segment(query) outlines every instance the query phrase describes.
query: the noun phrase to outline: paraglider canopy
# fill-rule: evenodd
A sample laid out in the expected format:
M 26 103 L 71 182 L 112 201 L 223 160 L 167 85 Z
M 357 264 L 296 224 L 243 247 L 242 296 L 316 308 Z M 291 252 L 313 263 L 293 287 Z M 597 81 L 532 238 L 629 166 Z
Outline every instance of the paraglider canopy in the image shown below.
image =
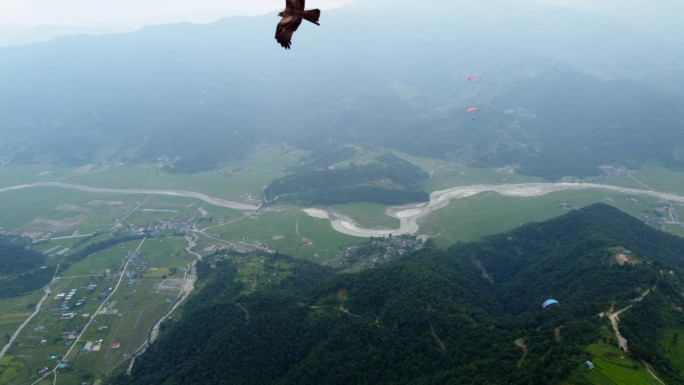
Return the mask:
M 480 109 L 475 107 L 470 107 L 472 108 L 468 108 L 467 112 L 469 113 L 474 112 L 480 112 Z
M 553 304 L 559 304 L 559 302 L 554 299 L 548 299 L 542 303 L 542 308 L 545 308 Z
M 467 77 L 468 81 L 470 81 L 474 79 L 481 79 L 480 75 L 474 74 Z

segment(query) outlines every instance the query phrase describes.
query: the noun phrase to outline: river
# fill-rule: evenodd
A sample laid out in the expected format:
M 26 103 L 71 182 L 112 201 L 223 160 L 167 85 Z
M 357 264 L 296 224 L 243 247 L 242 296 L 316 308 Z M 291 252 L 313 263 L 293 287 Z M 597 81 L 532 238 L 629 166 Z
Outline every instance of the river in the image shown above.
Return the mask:
M 416 234 L 420 227 L 420 220 L 435 211 L 447 206 L 451 200 L 466 198 L 485 192 L 495 192 L 505 196 L 520 197 L 540 196 L 559 191 L 574 190 L 604 190 L 634 195 L 642 195 L 654 197 L 666 200 L 684 203 L 684 196 L 677 194 L 646 189 L 636 189 L 603 184 L 574 182 L 560 182 L 558 183 L 539 183 L 499 184 L 495 185 L 483 184 L 456 187 L 432 192 L 429 201 L 409 205 L 389 207 L 386 211 L 387 215 L 399 219 L 400 223 L 399 228 L 393 229 L 363 228 L 351 218 L 338 213 L 319 208 L 310 208 L 303 210 L 309 215 L 313 217 L 329 219 L 333 228 L 337 231 L 346 234 L 359 237 L 364 237 L 406 234 Z M 68 189 L 97 193 L 126 194 L 141 194 L 177 196 L 197 199 L 213 205 L 244 211 L 255 211 L 257 206 L 221 199 L 197 192 L 181 190 L 131 189 L 122 189 L 95 187 L 57 182 L 38 182 L 0 188 L 0 193 L 7 191 L 27 188 L 48 187 Z

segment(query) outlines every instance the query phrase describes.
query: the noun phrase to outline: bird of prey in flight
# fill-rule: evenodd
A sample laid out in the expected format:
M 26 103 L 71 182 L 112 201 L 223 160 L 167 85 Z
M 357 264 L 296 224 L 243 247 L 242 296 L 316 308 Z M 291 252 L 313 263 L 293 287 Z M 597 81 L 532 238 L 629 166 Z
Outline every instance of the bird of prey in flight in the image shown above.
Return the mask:
M 281 19 L 277 25 L 275 38 L 281 46 L 287 49 L 290 49 L 292 36 L 299 26 L 303 19 L 320 26 L 318 22 L 320 15 L 320 9 L 305 10 L 305 0 L 286 0 L 286 6 L 284 10 L 277 15 L 281 17 Z

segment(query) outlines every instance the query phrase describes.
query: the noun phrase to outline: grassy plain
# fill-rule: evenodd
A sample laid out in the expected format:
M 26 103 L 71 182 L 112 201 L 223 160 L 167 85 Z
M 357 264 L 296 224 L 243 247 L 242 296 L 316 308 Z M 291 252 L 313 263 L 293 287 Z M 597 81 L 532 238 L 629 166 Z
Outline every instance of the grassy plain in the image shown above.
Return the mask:
M 218 236 L 222 239 L 237 245 L 250 246 L 258 245 L 258 242 L 267 243 L 269 248 L 286 254 L 322 262 L 332 259 L 339 251 L 342 246 L 363 241 L 362 239 L 339 233 L 332 228 L 329 220 L 310 217 L 298 209 L 283 209 L 278 211 L 263 212 L 223 226 L 213 228 L 208 232 Z M 305 243 L 304 238 L 311 240 L 311 244 Z
M 595 385 L 650 385 L 657 382 L 647 371 L 641 363 L 631 358 L 615 346 L 604 343 L 590 345 L 587 350 L 592 355 L 591 360 L 596 367 L 590 370 L 586 365 L 582 364 L 575 375 L 580 378 L 573 383 L 587 383 Z
M 7 342 L 6 335 L 12 335 L 17 328 L 34 310 L 36 305 L 42 296 L 42 290 L 22 296 L 4 299 L 0 299 L 0 346 L 4 346 Z
M 334 205 L 329 207 L 330 210 L 353 218 L 356 223 L 365 228 L 376 228 L 391 229 L 399 227 L 399 220 L 385 214 L 387 207 L 383 205 L 372 203 L 359 203 L 340 205 Z
M 434 212 L 425 219 L 421 227 L 422 232 L 435 236 L 435 240 L 438 244 L 447 245 L 456 241 L 477 241 L 484 236 L 507 231 L 528 222 L 541 221 L 564 214 L 572 207 L 579 207 L 598 202 L 608 203 L 635 216 L 652 211 L 657 201 L 653 198 L 640 197 L 636 200 L 628 200 L 626 195 L 598 190 L 579 190 L 577 191 L 563 191 L 536 197 L 508 197 L 492 192 L 486 192 L 467 198 L 452 201 L 449 206 Z
M 64 167 L 47 164 L 32 164 L 30 165 L 22 165 L 0 166 L 0 188 L 15 185 L 58 180 L 67 177 L 76 173 L 82 173 L 85 169 L 81 167 Z
M 647 168 L 637 171 L 632 172 L 630 176 L 624 176 L 614 179 L 605 181 L 606 184 L 609 184 L 638 189 L 651 189 L 664 192 L 668 192 L 680 194 L 684 194 L 684 171 L 676 171 L 659 168 Z
M 3 214 L 0 218 L 0 227 L 18 233 L 29 231 L 38 231 L 43 227 L 49 227 L 60 230 L 55 235 L 70 235 L 76 230 L 85 233 L 100 229 L 111 227 L 115 219 L 123 216 L 129 210 L 135 207 L 135 202 L 145 199 L 145 195 L 98 194 L 57 188 L 36 187 L 3 192 L 0 201 L 0 210 Z
M 66 359 L 71 367 L 60 371 L 58 383 L 77 384 L 108 372 L 124 361 L 143 344 L 151 327 L 172 305 L 173 301 L 180 292 L 183 274 L 188 264 L 194 257 L 184 250 L 185 239 L 181 237 L 167 237 L 146 240 L 140 248 L 139 257 L 130 263 L 127 272 L 134 273 L 146 263 L 153 272 L 161 269 L 165 272 L 164 276 L 149 274 L 130 280 L 126 276 L 110 300 L 106 314 L 98 314 L 79 342 Z M 109 268 L 113 274 L 118 271 L 126 255 L 137 248 L 141 241 L 130 241 L 98 252 L 70 266 L 52 286 L 52 293 L 45 302 L 42 309 L 27 326 L 0 366 L 0 383 L 23 383 L 29 378 L 37 379 L 35 374 L 43 367 L 53 368 L 59 361 L 59 354 L 65 354 L 69 348 L 62 333 L 81 329 L 100 306 L 106 295 L 105 289 L 117 287 L 118 277 L 112 274 L 106 277 L 102 274 Z M 42 293 L 0 301 L 0 321 L 7 321 L 7 332 L 13 332 L 32 310 L 29 304 L 37 302 Z M 60 293 L 67 293 L 72 290 L 77 290 L 66 311 L 76 313 L 73 319 L 60 320 L 61 306 L 64 300 L 56 295 Z M 80 352 L 88 341 L 95 343 L 102 338 L 100 351 Z M 118 348 L 110 347 L 112 342 L 118 342 L 122 345 Z M 92 290 L 87 289 L 87 285 L 98 285 Z
M 684 330 L 680 329 L 666 329 L 663 334 L 663 338 L 660 345 L 663 346 L 664 352 L 666 356 L 673 364 L 675 368 L 679 368 L 679 374 L 684 376 Z
M 431 175 L 430 181 L 426 184 L 426 191 L 431 192 L 459 186 L 478 184 L 524 183 L 537 182 L 549 182 L 541 178 L 515 174 L 512 169 L 506 168 L 470 168 L 456 162 L 427 158 L 419 157 L 396 151 L 396 155 L 420 167 Z
M 171 173 L 162 170 L 159 165 L 147 164 L 132 166 L 105 168 L 97 167 L 87 172 L 73 173 L 61 179 L 62 182 L 112 188 L 159 189 L 175 189 L 202 192 L 219 198 L 246 201 L 252 199 L 258 204 L 261 200 L 263 189 L 270 181 L 284 175 L 286 166 L 297 164 L 305 153 L 299 150 L 279 145 L 274 145 L 262 148 L 243 160 L 228 163 L 215 170 L 191 174 Z

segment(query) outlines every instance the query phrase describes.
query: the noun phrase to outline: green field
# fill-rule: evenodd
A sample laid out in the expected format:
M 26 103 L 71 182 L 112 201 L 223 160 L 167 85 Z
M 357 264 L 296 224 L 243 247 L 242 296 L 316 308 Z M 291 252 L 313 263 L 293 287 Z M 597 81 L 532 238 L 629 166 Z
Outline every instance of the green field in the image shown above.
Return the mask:
M 605 183 L 615 185 L 632 188 L 641 189 L 649 188 L 658 191 L 675 193 L 680 194 L 684 194 L 684 172 L 668 170 L 660 168 L 648 168 L 633 172 L 631 177 L 626 176 L 616 179 L 605 181 Z
M 6 335 L 12 335 L 17 328 L 35 309 L 34 305 L 38 303 L 43 294 L 42 291 L 37 291 L 23 296 L 5 299 L 0 299 L 0 337 L 0 347 L 5 345 L 7 342 Z
M 94 193 L 55 188 L 36 187 L 0 192 L 0 227 L 19 233 L 36 234 L 52 231 L 54 237 L 98 231 L 101 235 L 94 239 L 73 238 L 54 240 L 34 245 L 43 252 L 65 248 L 75 249 L 82 240 L 90 242 L 106 239 L 115 223 L 125 217 L 124 225 L 140 225 L 193 217 L 197 228 L 207 234 L 190 233 L 198 238 L 194 251 L 205 254 L 218 247 L 232 246 L 248 250 L 265 248 L 323 263 L 337 257 L 344 246 L 366 240 L 335 232 L 328 219 L 311 218 L 298 207 L 273 206 L 258 213 L 241 212 L 212 205 L 196 199 L 162 195 Z M 79 384 L 112 371 L 143 343 L 151 326 L 169 308 L 179 292 L 180 280 L 194 257 L 186 252 L 187 240 L 169 230 L 154 238 L 149 238 L 142 244 L 137 262 L 131 268 L 146 264 L 150 268 L 130 285 L 127 276 L 112 298 L 117 311 L 99 315 L 68 358 L 74 366 L 59 373 L 58 384 Z M 52 181 L 114 188 L 191 190 L 222 198 L 259 205 L 264 187 L 273 179 L 282 176 L 286 167 L 298 163 L 303 153 L 272 145 L 242 161 L 228 164 L 217 170 L 189 175 L 166 173 L 156 165 L 110 168 L 73 168 L 41 165 L 0 167 L 0 187 L 39 181 Z M 0 384 L 24 383 L 43 367 L 54 367 L 57 361 L 48 357 L 68 351 L 60 333 L 83 326 L 87 320 L 82 314 L 93 314 L 102 303 L 100 295 L 106 288 L 115 286 L 118 278 L 114 277 L 128 253 L 138 247 L 140 240 L 119 244 L 97 252 L 69 266 L 52 286 L 52 294 L 0 364 Z M 599 202 L 608 203 L 639 218 L 658 216 L 663 203 L 656 199 L 597 190 L 560 191 L 540 197 L 507 197 L 491 192 L 453 201 L 446 207 L 434 212 L 421 223 L 420 232 L 435 236 L 438 245 L 447 246 L 456 241 L 474 241 L 484 236 L 509 230 L 529 221 L 540 221 L 566 213 L 572 208 Z M 504 170 L 466 168 L 454 163 L 400 155 L 432 173 L 425 190 L 433 191 L 462 185 L 537 182 L 537 178 L 516 175 Z M 600 343 L 589 348 L 597 368 L 591 371 L 583 365 L 577 372 L 586 384 L 649 384 L 653 381 L 641 364 L 619 355 L 620 350 Z M 384 206 L 365 202 L 325 208 L 349 216 L 364 228 L 398 228 L 399 221 L 386 215 Z M 0 301 L 0 335 L 12 334 L 28 315 L 43 293 L 37 292 L 31 295 Z M 684 193 L 684 173 L 655 169 L 634 173 L 637 180 L 657 190 Z M 63 301 L 54 296 L 74 289 L 87 301 L 77 309 L 78 316 L 71 320 L 59 320 L 59 307 Z M 258 284 L 266 267 L 260 257 L 237 260 L 245 286 Z M 669 330 L 662 341 L 670 358 L 684 368 L 684 342 L 680 342 L 678 330 Z M 103 340 L 100 352 L 78 353 L 86 341 Z M 636 180 L 625 177 L 605 182 L 633 188 L 644 188 Z M 684 226 L 668 225 L 662 228 L 684 236 Z M 675 214 L 684 217 L 682 205 L 673 205 Z M 95 291 L 86 292 L 85 286 L 97 284 Z M 112 342 L 120 342 L 120 348 L 110 348 Z M 278 267 L 287 272 L 287 265 Z
M 336 232 L 332 227 L 329 220 L 310 217 L 298 209 L 265 212 L 247 217 L 242 220 L 211 229 L 209 233 L 217 236 L 238 246 L 253 246 L 258 242 L 267 243 L 269 248 L 283 253 L 316 261 L 324 262 L 336 256 L 342 246 L 363 241 L 363 239 L 350 236 Z M 303 238 L 307 238 L 312 241 L 311 245 L 304 244 Z
M 50 227 L 60 229 L 55 235 L 70 235 L 76 230 L 85 233 L 95 230 L 111 227 L 115 219 L 124 215 L 127 211 L 135 207 L 135 202 L 145 199 L 145 195 L 99 194 L 56 188 L 37 187 L 1 192 L 0 210 L 3 214 L 0 218 L 0 227 L 18 233 L 34 231 Z
M 546 180 L 536 177 L 514 174 L 512 169 L 480 168 L 470 168 L 456 162 L 414 156 L 397 151 L 394 151 L 396 155 L 420 167 L 431 175 L 430 181 L 426 184 L 426 191 L 431 192 L 459 186 L 482 184 L 519 183 L 542 182 L 546 182 Z
M 37 182 L 53 181 L 70 176 L 76 173 L 83 172 L 81 168 L 69 167 L 64 167 L 47 164 L 32 164 L 29 165 L 0 166 L 0 188 L 15 185 Z
M 345 215 L 350 217 L 362 227 L 367 228 L 372 228 L 393 229 L 399 227 L 399 220 L 385 214 L 387 207 L 379 204 L 361 202 L 361 203 L 338 205 L 334 205 L 327 208 L 331 211 Z
M 113 188 L 126 188 L 173 189 L 195 191 L 225 199 L 247 201 L 253 199 L 256 204 L 261 201 L 263 189 L 271 180 L 285 175 L 285 168 L 289 165 L 297 164 L 305 153 L 301 151 L 277 145 L 262 148 L 245 159 L 227 164 L 218 169 L 209 171 L 191 174 L 178 174 L 162 171 L 158 165 L 150 164 L 102 169 L 96 168 L 88 172 L 73 172 L 68 176 L 61 179 L 61 182 Z
M 575 381 L 567 383 L 586 383 L 596 385 L 650 385 L 657 382 L 647 371 L 641 363 L 631 358 L 615 346 L 603 343 L 590 345 L 587 350 L 591 355 L 591 360 L 595 366 L 595 369 L 590 369 L 583 363 L 575 374 Z
M 128 265 L 127 272 L 134 273 L 146 263 L 150 268 L 132 281 L 126 276 L 111 297 L 107 314 L 98 314 L 77 345 L 66 358 L 72 367 L 59 372 L 58 379 L 59 384 L 77 384 L 107 373 L 122 363 L 143 344 L 151 327 L 170 307 L 180 292 L 183 274 L 193 257 L 185 251 L 186 240 L 180 236 L 146 240 L 140 248 L 138 257 Z M 37 380 L 36 373 L 43 367 L 53 368 L 60 358 L 52 358 L 59 354 L 66 354 L 70 347 L 66 345 L 61 333 L 81 329 L 89 319 L 83 315 L 93 315 L 103 303 L 105 289 L 115 287 L 119 279 L 114 273 L 118 271 L 128 254 L 140 246 L 140 240 L 120 244 L 96 253 L 74 264 L 60 274 L 60 279 L 51 285 L 52 293 L 44 303 L 41 310 L 22 332 L 16 343 L 10 350 L 0 366 L 0 383 L 24 383 L 27 379 Z M 31 303 L 36 303 L 42 293 L 0 301 L 0 329 L 7 333 L 14 332 L 20 323 L 32 312 Z M 73 319 L 60 320 L 60 306 L 65 300 L 57 294 L 67 293 L 72 290 L 77 290 L 67 311 L 77 313 Z M 79 352 L 89 341 L 95 343 L 102 339 L 100 351 Z M 110 347 L 112 342 L 121 343 L 119 348 Z M 108 268 L 113 273 L 108 276 L 103 274 Z M 93 290 L 88 290 L 87 285 L 96 285 Z M 157 275 L 160 271 L 166 274 Z
M 579 207 L 598 202 L 608 203 L 635 216 L 651 212 L 657 201 L 653 198 L 639 197 L 637 201 L 625 199 L 625 195 L 610 192 L 593 190 L 581 190 L 579 191 L 561 191 L 537 197 L 508 197 L 492 192 L 486 192 L 467 198 L 452 201 L 448 206 L 432 213 L 421 225 L 421 232 L 436 236 L 435 240 L 442 245 L 447 245 L 456 241 L 475 241 L 484 236 L 506 231 L 532 221 L 541 221 L 564 214 L 572 207 Z
M 661 342 L 666 356 L 673 364 L 675 368 L 680 368 L 679 373 L 680 375 L 684 374 L 684 330 L 680 329 L 668 329 L 664 331 L 663 338 Z

